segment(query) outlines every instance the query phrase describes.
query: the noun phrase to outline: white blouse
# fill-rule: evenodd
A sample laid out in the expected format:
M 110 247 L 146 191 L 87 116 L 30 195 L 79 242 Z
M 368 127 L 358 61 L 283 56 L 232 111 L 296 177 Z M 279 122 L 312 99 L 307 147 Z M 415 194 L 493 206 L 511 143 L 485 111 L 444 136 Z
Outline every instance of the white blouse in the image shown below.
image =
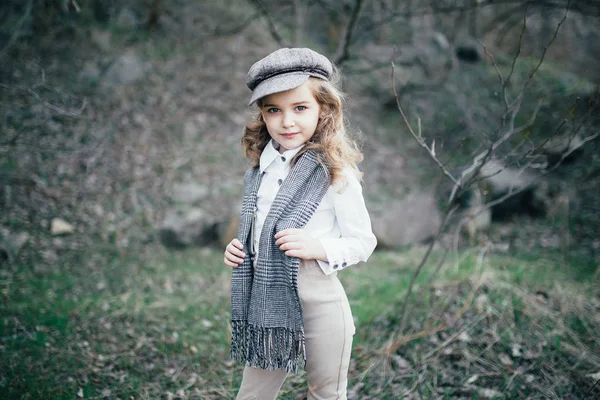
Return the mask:
M 377 241 L 372 231 L 370 218 L 365 205 L 361 185 L 351 168 L 343 170 L 343 176 L 346 182 L 330 186 L 315 213 L 304 228 L 306 232 L 320 241 L 326 251 L 327 261 L 317 260 L 324 273 L 328 275 L 354 264 L 367 260 L 375 248 Z M 271 205 L 275 198 L 280 186 L 289 173 L 291 159 L 300 151 L 301 147 L 281 153 L 276 149 L 277 143 L 271 140 L 262 153 L 260 159 L 260 172 L 264 174 L 258 193 L 254 246 L 258 253 L 260 233 Z

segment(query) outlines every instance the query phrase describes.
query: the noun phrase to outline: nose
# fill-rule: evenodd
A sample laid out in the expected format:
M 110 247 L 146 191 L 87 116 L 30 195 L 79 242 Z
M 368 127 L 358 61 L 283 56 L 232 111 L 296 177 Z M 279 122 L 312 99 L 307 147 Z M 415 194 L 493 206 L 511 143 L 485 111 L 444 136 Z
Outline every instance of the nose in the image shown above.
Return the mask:
M 293 127 L 295 124 L 294 118 L 293 114 L 289 112 L 285 112 L 283 116 L 282 125 L 282 127 L 287 129 L 288 128 Z

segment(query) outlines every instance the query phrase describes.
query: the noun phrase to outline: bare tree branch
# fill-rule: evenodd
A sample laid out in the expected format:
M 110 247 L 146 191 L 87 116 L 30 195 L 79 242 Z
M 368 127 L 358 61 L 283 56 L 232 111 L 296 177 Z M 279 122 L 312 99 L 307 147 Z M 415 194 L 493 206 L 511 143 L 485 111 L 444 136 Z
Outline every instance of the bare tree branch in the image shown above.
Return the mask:
M 530 0 L 527 0 L 526 6 L 523 17 L 523 21 L 522 28 L 520 33 L 517 51 L 512 61 L 510 71 L 506 79 L 503 83 L 503 89 L 505 102 L 508 108 L 508 104 L 510 103 L 507 98 L 507 91 L 506 89 L 509 84 L 515 69 L 515 66 L 521 52 L 524 35 L 527 27 L 527 18 L 530 2 Z
M 496 154 L 502 145 L 517 134 L 530 128 L 533 124 L 540 109 L 542 100 L 538 100 L 535 109 L 526 123 L 516 127 L 516 118 L 520 111 L 524 95 L 529 85 L 539 70 L 543 62 L 547 51 L 554 41 L 568 14 L 571 4 L 571 0 L 567 2 L 564 18 L 557 25 L 554 35 L 545 48 L 539 61 L 529 74 L 527 79 L 514 99 L 508 99 L 508 86 L 515 70 L 516 62 L 520 56 L 524 34 L 526 30 L 529 6 L 535 0 L 531 0 L 526 4 L 518 49 L 513 58 L 509 74 L 505 79 L 498 67 L 494 58 L 484 45 L 485 53 L 491 57 L 504 93 L 505 110 L 502 116 L 502 126 L 493 140 L 490 140 L 486 148 L 474 157 L 470 166 L 463 170 L 459 178 L 454 177 L 437 157 L 435 150 L 435 141 L 429 145 L 422 135 L 420 118 L 417 122 L 418 127 L 416 133 L 409 122 L 400 103 L 398 94 L 395 87 L 395 66 L 392 60 L 392 89 L 394 93 L 397 107 L 407 128 L 413 137 L 442 171 L 454 184 L 448 201 L 451 206 L 444 215 L 443 222 L 434 240 L 428 247 L 424 255 L 412 276 L 399 315 L 398 332 L 401 336 L 404 332 L 406 323 L 407 306 L 415 283 L 430 255 L 434 245 L 439 239 L 451 216 L 457 208 L 454 201 L 459 193 L 471 187 L 478 180 L 487 179 L 491 176 L 484 177 L 480 176 L 482 169 L 491 161 L 500 159 Z M 464 224 L 478 215 L 505 201 L 509 198 L 529 188 L 528 186 L 519 186 L 512 184 L 508 191 L 498 198 L 478 206 L 476 213 L 461 219 L 456 229 L 454 247 L 458 253 L 458 238 Z M 410 338 L 405 336 L 400 340 L 393 340 L 387 348 L 388 353 L 394 351 Z M 518 174 L 522 174 L 526 169 L 530 168 L 539 156 L 535 156 L 519 169 Z M 562 155 L 563 159 L 577 149 L 574 148 Z M 593 139 L 599 135 L 595 134 L 586 138 L 584 143 Z M 480 254 L 479 261 L 480 262 L 489 246 Z M 505 166 L 508 156 L 504 156 L 501 164 Z M 513 152 L 508 155 L 517 156 Z M 494 173 L 502 172 L 504 168 Z
M 303 33 L 305 26 L 304 27 L 305 17 L 305 7 L 302 1 L 298 0 L 294 0 L 293 3 L 294 13 L 295 19 L 294 34 L 293 41 L 294 45 L 298 47 L 302 45 L 303 39 Z
M 460 186 L 458 181 L 454 177 L 445 167 L 441 161 L 437 158 L 433 146 L 430 148 L 426 143 L 422 137 L 421 131 L 420 118 L 418 120 L 418 134 L 414 132 L 413 128 L 408 120 L 400 103 L 399 97 L 395 85 L 395 65 L 393 60 L 391 63 L 392 68 L 391 72 L 392 88 L 395 98 L 397 107 L 403 119 L 406 126 L 411 134 L 419 144 L 423 148 L 427 151 L 431 158 L 435 161 L 438 166 L 447 177 L 456 185 Z M 394 60 L 396 55 L 396 48 L 394 48 Z
M 222 28 L 218 26 L 215 28 L 214 33 L 216 35 L 229 35 L 238 34 L 244 31 L 261 13 L 257 12 L 252 14 L 245 20 L 237 26 L 229 28 Z
M 447 210 L 442 223 L 434 239 L 430 243 L 424 255 L 412 276 L 408 286 L 407 291 L 404 297 L 399 315 L 399 319 L 398 323 L 399 327 L 398 331 L 401 335 L 404 332 L 406 320 L 406 307 L 411 296 L 414 285 L 429 257 L 435 245 L 438 241 L 451 217 L 457 209 L 457 207 L 452 207 Z
M 466 1 L 445 1 L 428 2 L 413 10 L 404 10 L 395 12 L 382 19 L 373 22 L 363 27 L 362 32 L 368 32 L 377 29 L 383 25 L 396 22 L 404 19 L 410 16 L 422 16 L 436 14 L 449 14 L 459 12 L 465 12 L 470 10 L 475 6 L 474 2 L 466 0 Z M 572 11 L 589 16 L 600 16 L 600 0 L 575 0 L 570 6 Z M 531 5 L 536 7 L 561 9 L 565 9 L 565 0 L 530 0 Z M 519 5 L 523 5 L 523 0 L 480 0 L 478 6 L 480 8 L 514 4 Z M 517 6 L 514 11 L 518 11 Z
M 528 79 L 525 84 L 521 92 L 521 96 L 522 95 L 530 83 L 537 74 L 545 58 L 547 51 L 556 39 L 559 31 L 561 27 L 567 18 L 570 9 L 571 1 L 572 0 L 568 0 L 565 10 L 564 16 L 559 23 L 558 23 L 553 36 L 546 46 L 545 46 L 541 56 L 538 63 L 534 69 L 530 73 Z
M 31 13 L 33 4 L 33 0 L 28 0 L 26 6 L 25 10 L 23 14 L 19 20 L 14 28 L 11 36 L 4 47 L 0 51 L 0 58 L 1 60 L 9 48 L 13 45 L 19 36 L 21 28 L 23 24 L 29 17 Z
M 355 0 L 354 7 L 351 14 L 347 24 L 346 24 L 343 35 L 338 45 L 337 53 L 334 59 L 334 64 L 340 65 L 349 58 L 349 48 L 352 43 L 352 37 L 357 20 L 362 8 L 363 0 Z
M 264 5 L 261 0 L 249 0 L 257 9 L 260 13 L 266 20 L 268 29 L 270 33 L 273 38 L 280 46 L 284 47 L 288 46 L 282 36 L 278 32 L 274 22 L 266 7 Z
M 72 117 L 76 117 L 80 115 L 87 105 L 87 101 L 84 97 L 80 109 L 75 111 L 68 111 L 61 108 L 50 103 L 45 100 L 36 92 L 32 89 L 27 87 L 12 85 L 0 82 L 0 88 L 10 89 L 24 91 L 28 93 L 38 100 L 41 104 L 62 115 Z

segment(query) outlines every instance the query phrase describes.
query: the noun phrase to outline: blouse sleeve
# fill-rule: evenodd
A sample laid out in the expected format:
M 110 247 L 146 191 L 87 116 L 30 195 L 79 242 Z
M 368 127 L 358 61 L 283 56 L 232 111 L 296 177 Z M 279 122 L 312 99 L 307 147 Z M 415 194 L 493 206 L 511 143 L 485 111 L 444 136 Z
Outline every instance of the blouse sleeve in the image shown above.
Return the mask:
M 336 222 L 339 227 L 340 237 L 323 237 L 318 239 L 326 251 L 327 261 L 317 260 L 324 273 L 328 275 L 334 272 L 368 259 L 376 247 L 377 241 L 372 231 L 371 222 L 362 193 L 362 187 L 358 179 L 352 170 L 348 169 L 343 171 L 346 183 L 342 190 L 333 191 L 333 205 Z

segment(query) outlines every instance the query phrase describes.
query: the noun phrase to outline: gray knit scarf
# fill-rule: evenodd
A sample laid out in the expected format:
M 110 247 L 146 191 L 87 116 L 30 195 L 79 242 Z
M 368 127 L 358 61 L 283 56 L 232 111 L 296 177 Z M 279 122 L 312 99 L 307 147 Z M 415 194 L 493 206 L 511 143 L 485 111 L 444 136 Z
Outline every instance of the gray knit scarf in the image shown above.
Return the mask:
M 303 318 L 303 313 L 297 287 L 297 278 L 300 259 L 286 256 L 275 243 L 274 235 L 279 231 L 290 228 L 303 228 L 315 212 L 330 184 L 328 170 L 320 163 L 314 150 L 309 150 L 300 156 L 282 184 L 266 217 L 260 237 L 257 263 L 254 268 L 249 249 L 251 245 L 249 236 L 256 207 L 257 195 L 262 177 L 258 167 L 252 168 L 246 172 L 244 180 L 245 189 L 241 212 L 238 239 L 243 243 L 246 256 L 242 264 L 233 269 L 231 287 L 232 313 L 232 357 L 253 367 L 272 370 L 283 369 L 289 372 L 297 372 L 299 367 L 304 368 L 306 361 Z

